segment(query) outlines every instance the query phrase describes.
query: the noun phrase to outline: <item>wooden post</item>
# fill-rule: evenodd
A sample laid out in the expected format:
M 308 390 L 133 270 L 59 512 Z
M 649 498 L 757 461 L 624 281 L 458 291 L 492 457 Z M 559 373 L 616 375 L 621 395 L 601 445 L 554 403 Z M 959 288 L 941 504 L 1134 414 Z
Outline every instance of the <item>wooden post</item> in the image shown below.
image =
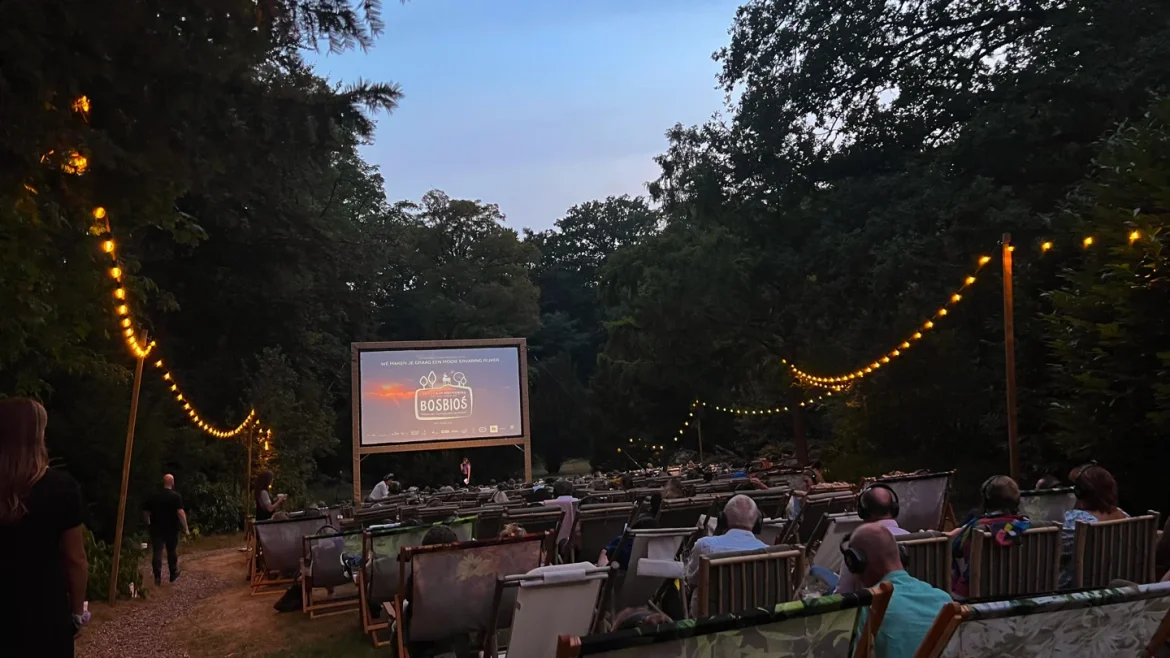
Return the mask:
M 531 442 L 530 438 L 525 440 L 524 446 L 524 476 L 526 482 L 532 482 L 532 451 Z
M 702 437 L 701 420 L 701 416 L 696 421 L 696 428 L 698 440 L 698 449 L 700 464 L 704 461 L 703 451 Z
M 145 355 L 138 357 L 133 385 L 131 404 L 123 461 L 120 493 L 112 555 L 112 564 L 108 596 L 108 601 L 112 606 L 115 602 L 117 593 L 117 584 L 127 499 L 129 475 L 142 377 Z M 142 342 L 147 343 L 145 335 Z
M 1006 394 L 1010 476 L 1018 482 L 1020 478 L 1020 462 L 1018 440 L 1014 331 L 1012 256 L 1011 233 L 1004 233 L 1002 239 L 1003 293 L 1004 315 L 1004 336 L 1006 371 Z
M 246 528 L 251 505 L 252 469 L 252 448 L 255 441 L 255 426 L 251 425 L 245 435 L 247 443 L 246 452 L 246 477 L 244 485 L 244 502 L 243 506 L 244 514 L 244 524 Z
M 802 468 L 809 465 L 808 447 L 803 412 L 802 402 L 793 397 L 792 408 L 793 425 L 796 459 Z

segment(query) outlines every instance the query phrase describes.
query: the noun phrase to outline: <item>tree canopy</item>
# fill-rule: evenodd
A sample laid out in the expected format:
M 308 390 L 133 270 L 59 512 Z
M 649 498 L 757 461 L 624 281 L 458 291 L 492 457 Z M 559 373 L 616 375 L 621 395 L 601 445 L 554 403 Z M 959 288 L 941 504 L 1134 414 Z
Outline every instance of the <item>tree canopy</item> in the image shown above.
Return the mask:
M 11 5 L 0 28 L 0 355 L 0 395 L 35 395 L 50 408 L 50 454 L 83 482 L 99 535 L 112 526 L 133 363 L 126 353 L 91 225 L 95 206 L 107 209 L 137 316 L 203 415 L 233 427 L 254 407 L 274 433 L 269 456 L 281 488 L 303 501 L 335 497 L 350 463 L 349 342 L 520 336 L 528 338 L 534 451 L 553 472 L 566 457 L 590 458 L 597 468 L 668 459 L 676 449 L 696 449 L 699 419 L 707 452 L 739 456 L 790 449 L 800 426 L 818 458 L 843 479 L 899 468 L 957 468 L 964 483 L 1007 470 L 1001 277 L 995 260 L 964 285 L 983 254 L 995 255 L 1006 232 L 1016 246 L 1015 307 L 1021 448 L 1027 477 L 1096 457 L 1120 477 L 1124 502 L 1156 508 L 1169 501 L 1153 473 L 1170 421 L 1165 225 L 1170 206 L 1170 5 L 1161 0 L 994 0 L 875 3 L 816 0 L 748 0 L 736 13 L 726 46 L 716 53 L 727 114 L 697 126 L 674 125 L 646 196 L 585 200 L 536 231 L 513 228 L 491 199 L 457 199 L 437 189 L 414 201 L 388 200 L 380 173 L 357 152 L 404 97 L 390 81 L 340 85 L 320 77 L 302 57 L 305 48 L 367 48 L 382 34 L 380 3 L 313 0 L 88 3 L 56 0 Z M 241 442 L 214 440 L 191 425 L 162 382 L 151 375 L 143 391 L 130 491 L 140 498 L 163 472 L 174 472 L 208 525 L 238 523 L 244 460 Z M 847 373 L 889 352 L 960 289 L 962 298 L 928 335 L 887 367 L 810 408 L 798 404 L 819 393 L 791 377 L 786 361 L 812 372 Z M 367 459 L 368 476 L 394 469 L 422 485 L 451 477 L 454 455 L 418 454 Z M 476 457 L 477 473 L 502 479 L 520 473 L 518 452 L 493 448 Z M 722 413 L 715 406 L 793 410 L 759 416 Z

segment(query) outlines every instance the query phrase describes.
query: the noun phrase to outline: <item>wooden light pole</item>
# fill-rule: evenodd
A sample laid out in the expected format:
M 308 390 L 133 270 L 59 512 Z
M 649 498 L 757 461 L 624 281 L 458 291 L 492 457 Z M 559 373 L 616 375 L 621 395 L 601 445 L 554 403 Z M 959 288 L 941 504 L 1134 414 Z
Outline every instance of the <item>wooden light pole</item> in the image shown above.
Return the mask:
M 146 354 L 142 353 L 137 360 L 132 395 L 122 470 L 121 485 L 112 555 L 112 564 L 108 596 L 108 601 L 112 606 L 116 601 L 118 579 L 128 488 L 128 482 L 139 401 L 142 376 Z M 144 343 L 148 343 L 144 335 Z
M 1010 474 L 1012 478 L 1018 482 L 1020 478 L 1020 463 L 1018 439 L 1014 331 L 1012 256 L 1011 233 L 1004 233 L 1002 239 L 1003 293 L 1004 315 L 1004 335 L 1006 374 L 1006 395 Z

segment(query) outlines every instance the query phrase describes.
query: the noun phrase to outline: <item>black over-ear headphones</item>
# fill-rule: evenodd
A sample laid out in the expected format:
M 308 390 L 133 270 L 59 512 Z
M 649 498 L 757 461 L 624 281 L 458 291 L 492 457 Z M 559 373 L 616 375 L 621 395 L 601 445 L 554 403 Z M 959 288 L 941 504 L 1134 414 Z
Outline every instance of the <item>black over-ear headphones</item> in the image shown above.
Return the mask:
M 725 513 L 726 502 L 717 517 L 717 524 L 715 530 L 716 535 L 724 534 L 729 528 Z M 756 509 L 756 519 L 752 529 L 753 534 L 758 535 L 762 532 L 763 526 L 763 517 L 762 513 L 757 504 Z
M 890 517 L 897 519 L 900 511 L 900 503 L 896 491 L 885 483 L 875 482 L 864 487 L 858 496 L 857 503 L 857 514 L 863 521 L 867 521 L 874 516 L 883 511 L 880 507 L 876 509 L 870 507 L 867 501 L 867 493 L 875 489 L 883 489 L 889 492 L 891 498 L 891 502 L 886 508 Z
M 1094 460 L 1086 464 L 1079 470 L 1073 483 L 1074 489 L 1074 495 L 1079 499 L 1085 498 L 1089 493 L 1082 481 L 1085 474 L 1092 468 L 1099 468 L 1098 463 Z
M 812 480 L 813 484 L 819 484 L 819 479 L 815 470 L 806 468 L 802 471 L 802 475 L 809 477 Z
M 839 548 L 843 558 L 844 563 L 849 572 L 857 575 L 864 573 L 867 567 L 868 563 L 867 557 L 863 551 L 850 546 L 851 533 L 843 538 Z

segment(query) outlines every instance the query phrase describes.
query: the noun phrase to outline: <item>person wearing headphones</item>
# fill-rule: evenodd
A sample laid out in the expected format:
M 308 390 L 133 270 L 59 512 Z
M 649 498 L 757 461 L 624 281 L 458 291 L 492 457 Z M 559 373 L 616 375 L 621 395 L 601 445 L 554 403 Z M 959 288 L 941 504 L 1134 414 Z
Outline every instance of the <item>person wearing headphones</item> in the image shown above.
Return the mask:
M 1000 546 L 1012 546 L 1031 525 L 1028 517 L 1019 514 L 1020 492 L 1018 484 L 1009 476 L 999 475 L 986 479 L 981 488 L 982 512 L 960 527 L 949 532 L 952 539 L 952 590 L 957 597 L 966 597 L 969 592 L 969 563 L 973 531 L 978 528 L 987 530 Z
M 865 523 L 857 528 L 840 548 L 846 568 L 866 589 L 889 581 L 895 587 L 874 641 L 874 657 L 879 658 L 901 658 L 914 655 L 942 608 L 953 601 L 949 594 L 909 575 L 904 568 L 897 543 L 888 528 L 878 523 Z M 864 626 L 867 609 L 862 612 L 859 624 Z
M 899 511 L 899 502 L 896 492 L 885 483 L 875 482 L 865 487 L 858 496 L 857 505 L 857 514 L 865 523 L 872 523 L 886 527 L 893 536 L 908 534 L 908 531 L 900 527 L 897 522 Z M 846 593 L 859 591 L 864 587 L 850 570 L 842 566 L 835 593 Z
M 814 468 L 806 468 L 801 472 L 802 484 L 802 488 L 793 492 L 789 499 L 784 515 L 787 520 L 795 520 L 799 513 L 803 497 L 811 493 L 816 486 L 823 481 L 818 470 Z
M 686 567 L 685 575 L 686 581 L 692 588 L 692 610 L 697 610 L 697 592 L 701 558 L 705 556 L 709 557 L 724 553 L 767 548 L 766 544 L 756 537 L 762 523 L 762 516 L 754 500 L 748 496 L 740 494 L 729 499 L 723 509 L 720 527 L 726 527 L 725 533 L 698 539 L 691 551 Z
M 1108 470 L 1092 462 L 1073 469 L 1068 478 L 1073 482 L 1076 501 L 1074 508 L 1065 513 L 1062 535 L 1062 567 L 1060 575 L 1060 588 L 1071 587 L 1073 579 L 1071 558 L 1075 547 L 1075 528 L 1077 523 L 1087 523 L 1094 524 L 1100 521 L 1108 521 L 1129 518 L 1128 514 L 1118 507 L 1118 489 L 1115 479 Z

